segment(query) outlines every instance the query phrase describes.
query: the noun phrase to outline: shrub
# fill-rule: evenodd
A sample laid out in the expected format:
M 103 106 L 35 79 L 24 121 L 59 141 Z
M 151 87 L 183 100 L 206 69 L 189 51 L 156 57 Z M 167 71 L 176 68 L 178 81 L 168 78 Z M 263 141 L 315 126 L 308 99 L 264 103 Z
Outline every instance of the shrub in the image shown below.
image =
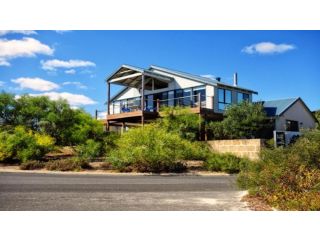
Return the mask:
M 81 144 L 76 147 L 76 151 L 78 155 L 79 158 L 85 160 L 90 161 L 101 155 L 102 149 L 102 143 L 94 141 L 95 140 L 89 139 L 84 143 L 86 144 Z
M 46 163 L 45 166 L 46 169 L 52 171 L 72 171 L 84 169 L 89 167 L 89 165 L 87 162 L 79 160 L 80 159 L 74 158 L 68 158 L 70 159 L 53 160 Z
M 117 148 L 111 152 L 110 160 L 114 168 L 115 168 L 121 171 L 159 172 L 178 171 L 185 170 L 184 164 L 180 161 L 184 159 L 188 142 L 175 133 L 165 131 L 165 130 L 154 125 L 149 125 L 142 128 L 138 128 L 132 129 L 122 135 L 123 136 L 116 141 Z
M 282 210 L 320 210 L 320 194 L 319 190 L 320 174 L 320 131 L 313 131 L 306 133 L 293 144 L 287 148 L 265 149 L 261 154 L 261 161 L 243 166 L 238 178 L 238 183 L 240 187 L 248 189 L 252 195 L 256 195 L 263 199 L 269 204 Z
M 28 170 L 41 169 L 45 167 L 45 163 L 40 161 L 34 160 L 29 161 L 25 162 L 20 165 L 20 169 L 24 170 Z
M 208 128 L 212 130 L 215 139 L 230 139 L 253 138 L 263 138 L 265 134 L 269 133 L 271 129 L 271 125 L 268 121 L 265 113 L 261 104 L 257 104 L 251 103 L 247 101 L 244 101 L 237 105 L 231 105 L 226 109 L 225 114 L 223 121 L 219 122 L 212 122 L 208 124 Z
M 212 171 L 221 171 L 229 173 L 238 173 L 240 170 L 240 166 L 242 161 L 245 162 L 247 161 L 231 154 L 223 154 L 213 153 L 209 156 L 207 161 L 205 161 L 204 166 L 207 170 Z
M 23 126 L 18 126 L 13 129 L 0 132 L 0 161 L 10 161 L 17 160 L 23 162 L 27 161 L 31 159 L 40 159 L 54 147 L 54 139 L 46 134 L 36 133 L 30 130 L 26 130 Z

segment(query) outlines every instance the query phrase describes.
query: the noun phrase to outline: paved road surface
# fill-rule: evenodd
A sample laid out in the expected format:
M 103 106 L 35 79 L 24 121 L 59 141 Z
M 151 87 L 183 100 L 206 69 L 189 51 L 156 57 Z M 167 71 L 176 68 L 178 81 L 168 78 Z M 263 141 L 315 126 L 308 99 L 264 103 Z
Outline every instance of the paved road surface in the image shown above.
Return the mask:
M 164 176 L 160 175 L 146 176 L 140 176 L 72 174 L 9 173 L 0 173 L 0 210 L 247 210 L 245 203 L 239 201 L 244 192 L 237 190 L 235 183 L 235 176 Z

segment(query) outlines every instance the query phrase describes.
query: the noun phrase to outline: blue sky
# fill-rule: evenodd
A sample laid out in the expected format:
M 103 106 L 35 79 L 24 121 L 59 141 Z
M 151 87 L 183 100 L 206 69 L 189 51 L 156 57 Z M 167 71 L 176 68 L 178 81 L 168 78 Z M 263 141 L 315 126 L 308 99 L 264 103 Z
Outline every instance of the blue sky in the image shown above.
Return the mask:
M 253 100 L 266 100 L 296 97 L 301 97 L 312 110 L 320 109 L 320 31 L 61 31 L 24 31 L 16 32 L 0 31 L 0 89 L 20 95 L 26 93 L 38 95 L 42 93 L 53 98 L 64 97 L 74 106 L 83 108 L 93 115 L 95 108 L 102 111 L 106 108 L 103 102 L 107 100 L 105 78 L 122 64 L 128 64 L 140 67 L 147 67 L 152 64 L 200 75 L 210 75 L 221 77 L 224 82 L 232 83 L 232 74 L 238 71 L 239 85 L 260 92 Z M 120 87 L 113 87 L 111 95 L 118 91 Z

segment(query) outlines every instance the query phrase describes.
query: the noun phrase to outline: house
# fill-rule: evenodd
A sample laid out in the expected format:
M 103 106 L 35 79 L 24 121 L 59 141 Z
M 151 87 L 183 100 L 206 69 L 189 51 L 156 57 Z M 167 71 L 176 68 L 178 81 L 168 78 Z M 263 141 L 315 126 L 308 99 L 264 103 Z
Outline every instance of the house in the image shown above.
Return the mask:
M 267 115 L 273 122 L 273 129 L 276 131 L 287 131 L 298 132 L 302 129 L 311 129 L 316 127 L 317 120 L 314 115 L 303 101 L 301 98 L 289 98 L 291 99 L 286 99 L 267 101 L 263 101 L 262 103 Z
M 234 75 L 234 85 L 221 82 L 221 78 L 209 78 L 153 65 L 146 69 L 126 65 L 122 65 L 106 79 L 108 92 L 107 109 L 107 116 L 105 123 L 107 129 L 120 127 L 122 130 L 131 125 L 142 125 L 146 122 L 153 120 L 159 117 L 159 109 L 164 106 L 180 106 L 189 107 L 191 112 L 201 115 L 205 120 L 220 120 L 225 109 L 228 105 L 240 102 L 244 100 L 252 101 L 252 94 L 258 94 L 255 91 L 238 86 L 237 74 Z M 110 90 L 112 84 L 120 85 L 124 87 L 121 91 L 111 97 Z

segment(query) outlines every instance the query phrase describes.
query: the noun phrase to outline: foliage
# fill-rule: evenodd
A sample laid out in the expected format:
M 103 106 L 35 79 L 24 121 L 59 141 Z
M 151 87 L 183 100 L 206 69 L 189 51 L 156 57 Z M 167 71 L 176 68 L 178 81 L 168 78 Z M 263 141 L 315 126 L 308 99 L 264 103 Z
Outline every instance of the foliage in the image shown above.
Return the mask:
M 234 155 L 230 154 L 212 153 L 204 163 L 204 167 L 209 171 L 217 171 L 217 172 L 221 171 L 229 173 L 238 173 L 240 170 L 240 165 L 245 163 L 241 163 L 243 162 L 250 161 L 238 157 Z
M 103 139 L 103 143 L 104 151 L 103 153 L 107 156 L 109 156 L 112 151 L 112 150 L 116 148 L 116 143 L 115 143 L 117 139 L 119 139 L 121 135 L 117 133 L 113 132 L 108 132 Z
M 320 110 L 317 111 L 316 110 L 314 114 L 315 116 L 318 121 L 317 125 L 317 129 L 320 130 Z
M 47 134 L 56 139 L 56 143 L 61 146 L 66 145 L 73 145 L 85 143 L 87 139 L 93 139 L 97 141 L 102 141 L 104 135 L 103 132 L 103 127 L 101 123 L 90 116 L 81 109 L 72 109 L 66 100 L 58 99 L 60 100 L 53 101 L 44 96 L 39 96 L 35 97 L 27 95 L 23 95 L 16 99 L 14 95 L 3 92 L 0 95 L 0 118 L 5 126 L 11 125 L 14 126 L 22 125 L 34 131 Z
M 261 138 L 265 129 L 270 127 L 268 122 L 266 118 L 266 115 L 261 104 L 257 104 L 251 103 L 247 101 L 244 101 L 237 105 L 232 105 L 226 109 L 225 114 L 223 121 L 219 122 L 210 122 L 207 127 L 212 130 L 214 135 L 214 139 L 231 139 L 254 138 Z
M 163 117 L 158 120 L 158 126 L 166 130 L 166 131 L 175 133 L 179 134 L 182 138 L 194 141 L 198 139 L 199 130 L 199 126 L 203 120 L 196 114 L 191 113 L 190 110 L 191 109 L 179 107 L 166 107 L 161 109 L 161 114 Z
M 36 160 L 30 160 L 32 161 L 28 161 L 23 163 L 19 166 L 20 168 L 20 169 L 24 170 L 28 170 L 41 169 L 45 167 L 45 162 L 40 161 Z
M 185 153 L 188 145 L 188 141 L 181 138 L 177 133 L 169 132 L 155 125 L 148 125 L 143 128 L 139 128 L 131 129 L 122 135 L 123 136 L 116 141 L 117 148 L 112 151 L 110 157 L 113 167 L 121 171 L 132 171 L 132 170 L 144 172 L 157 172 L 180 171 L 185 171 L 185 166 L 180 162 L 186 158 Z
M 89 139 L 83 144 L 81 144 L 76 147 L 76 151 L 80 159 L 88 160 L 89 161 L 94 159 L 101 155 L 102 151 L 102 143 L 94 141 L 95 140 Z
M 16 160 L 24 162 L 33 159 L 40 159 L 54 147 L 54 139 L 51 137 L 45 134 L 33 132 L 32 130 L 28 130 L 22 126 L 18 126 L 11 130 L 0 131 L 0 161 L 9 161 Z
M 288 148 L 265 149 L 261 155 L 261 161 L 241 166 L 241 171 L 238 178 L 238 183 L 240 187 L 249 189 L 250 193 L 262 198 L 269 204 L 282 210 L 320 210 L 320 131 L 316 130 L 307 132 Z
M 84 161 L 80 159 L 76 158 L 70 158 L 68 159 L 52 160 L 46 163 L 45 166 L 46 169 L 52 171 L 77 171 L 90 168 L 90 166 L 87 161 Z

